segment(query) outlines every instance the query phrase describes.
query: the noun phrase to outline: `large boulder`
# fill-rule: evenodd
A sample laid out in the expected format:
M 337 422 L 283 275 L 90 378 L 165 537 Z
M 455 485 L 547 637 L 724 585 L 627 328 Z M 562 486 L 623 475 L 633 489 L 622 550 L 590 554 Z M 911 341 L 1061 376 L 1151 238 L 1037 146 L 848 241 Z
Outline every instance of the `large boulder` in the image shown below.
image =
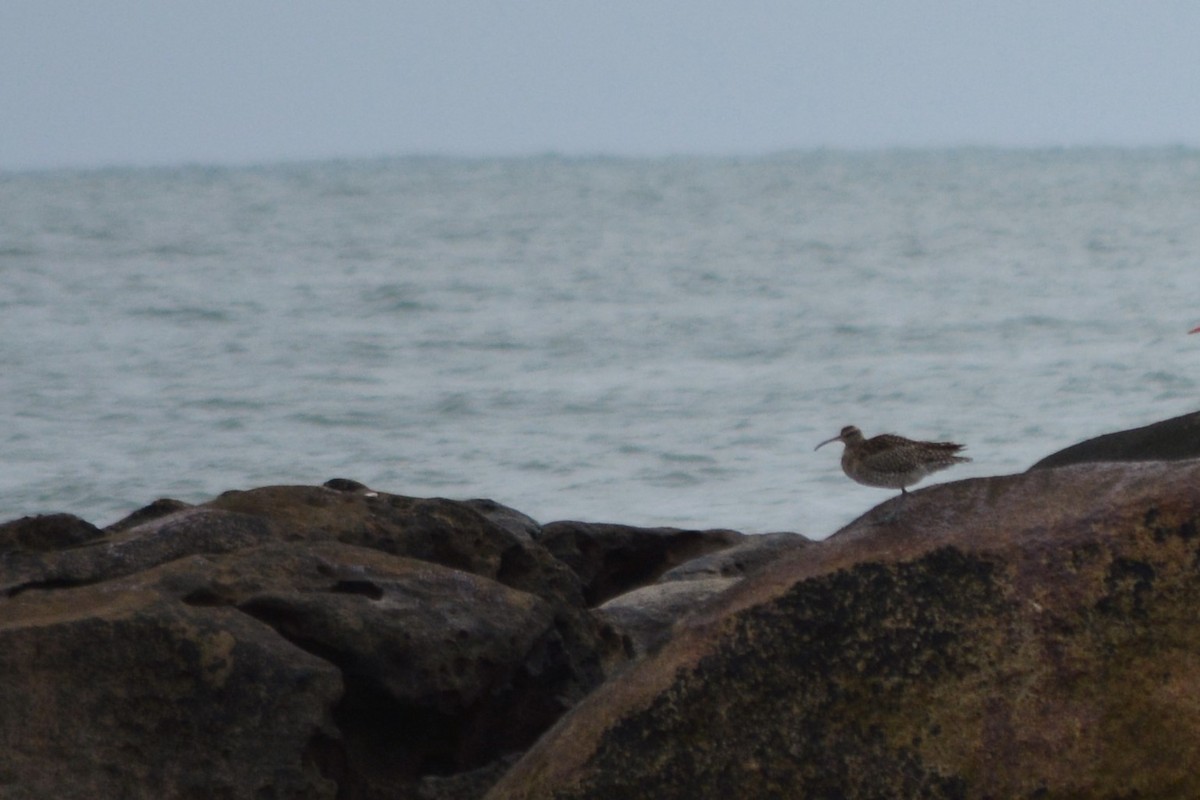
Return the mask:
M 273 486 L 244 491 L 230 491 L 205 504 L 205 508 L 250 516 L 268 521 L 275 537 L 338 541 L 449 566 L 496 580 L 508 586 L 577 604 L 581 591 L 579 579 L 547 550 L 535 544 L 527 534 L 513 530 L 517 512 L 504 513 L 500 505 L 477 500 L 464 502 L 438 498 L 416 498 L 384 493 L 351 493 L 310 486 Z
M 723 592 L 711 606 L 680 621 L 663 649 L 597 690 L 556 724 L 488 794 L 488 800 L 772 797 L 803 798 L 1200 797 L 1200 576 L 1200 462 L 1095 464 L 938 485 L 884 503 L 826 541 L 798 551 Z
M 497 504 L 416 498 L 380 493 L 352 493 L 314 486 L 275 486 L 225 493 L 207 503 L 192 507 L 161 500 L 110 527 L 102 538 L 82 539 L 83 546 L 64 549 L 16 549 L 0 553 L 0 593 L 12 594 L 39 586 L 76 586 L 128 575 L 189 554 L 230 552 L 270 541 L 337 541 L 437 563 L 493 579 L 509 586 L 578 606 L 583 594 L 578 577 L 526 534 L 513 530 L 517 512 L 504 515 Z M 504 525 L 493 522 L 485 514 L 504 517 Z
M 37 518 L 7 525 L 0 560 L 0 748 L 0 797 L 434 798 L 458 788 L 474 797 L 525 747 L 628 657 L 620 637 L 584 607 L 579 578 L 532 539 L 536 522 L 490 501 L 425 500 L 343 487 L 268 487 L 226 494 L 196 507 L 162 500 L 101 532 L 74 518 Z
M 335 798 L 338 786 L 323 773 L 331 739 L 336 736 L 331 713 L 344 689 L 336 667 L 275 634 L 268 626 L 232 608 L 196 608 L 161 590 L 156 576 L 125 579 L 119 586 L 102 584 L 68 589 L 31 589 L 0 605 L 0 796 L 10 800 L 121 798 L 282 797 Z
M 338 667 L 346 688 L 332 712 L 338 734 L 339 788 L 351 796 L 387 797 L 427 776 L 471 772 L 524 748 L 602 677 L 597 641 L 589 652 L 576 640 L 599 629 L 549 601 L 471 573 L 341 543 L 284 543 L 261 546 L 217 559 L 185 559 L 160 568 L 166 582 L 185 604 L 209 608 L 233 608 L 268 625 L 284 639 Z
M 1133 429 L 1102 435 L 1076 444 L 1045 457 L 1033 465 L 1031 469 L 1049 468 L 1089 462 L 1126 461 L 1181 460 L 1200 458 L 1200 411 Z

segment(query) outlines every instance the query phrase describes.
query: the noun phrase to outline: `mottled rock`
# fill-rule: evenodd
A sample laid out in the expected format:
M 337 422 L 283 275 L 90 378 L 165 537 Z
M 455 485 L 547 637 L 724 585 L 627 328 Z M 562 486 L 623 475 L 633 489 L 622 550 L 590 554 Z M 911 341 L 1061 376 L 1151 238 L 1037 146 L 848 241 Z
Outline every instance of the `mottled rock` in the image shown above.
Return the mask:
M 55 550 L 80 545 L 103 536 L 104 532 L 87 522 L 74 515 L 61 513 L 26 517 L 0 524 L 0 553 L 17 551 L 40 552 Z
M 578 578 L 551 554 L 525 536 L 513 532 L 508 525 L 497 524 L 465 502 L 438 498 L 424 499 L 381 493 L 376 496 L 309 486 L 274 486 L 242 491 L 229 491 L 202 506 L 206 508 L 245 515 L 268 522 L 276 538 L 299 538 L 311 541 L 333 540 L 436 563 L 490 578 L 511 587 L 572 603 L 578 602 L 581 590 Z
M 670 637 L 677 620 L 700 607 L 747 575 L 781 558 L 789 552 L 815 543 L 795 533 L 775 533 L 747 536 L 729 546 L 689 560 L 663 573 L 654 584 L 639 587 L 606 601 L 596 609 L 597 615 L 625 637 L 633 654 L 640 657 L 656 650 Z
M 640 657 L 659 648 L 669 637 L 677 620 L 698 608 L 713 597 L 739 581 L 737 577 L 713 577 L 662 582 L 630 591 L 608 601 L 596 609 L 596 613 L 622 635 L 628 638 L 632 652 Z
M 663 649 L 603 686 L 564 717 L 488 794 L 489 800 L 637 797 L 674 798 L 778 797 L 821 798 L 1198 797 L 1200 784 L 1200 612 L 1200 462 L 1083 465 L 939 485 L 888 501 L 818 546 L 803 548 L 728 590 L 703 612 L 684 617 Z
M 1102 435 L 1073 445 L 1041 459 L 1031 469 L 1049 468 L 1089 462 L 1179 460 L 1200 458 L 1200 411 L 1134 429 Z
M 512 765 L 515 759 L 509 758 L 502 758 L 485 767 L 453 775 L 442 776 L 432 775 L 422 778 L 415 790 L 412 800 L 474 800 L 482 797 L 488 790 Z
M 360 482 L 344 478 L 334 478 L 324 482 L 323 487 L 337 491 L 362 494 L 379 494 L 367 486 Z
M 170 498 L 160 498 L 105 528 L 104 532 L 109 534 L 118 533 L 136 527 L 181 510 L 192 507 L 188 503 Z
M 330 712 L 343 689 L 337 669 L 290 643 L 253 618 L 228 608 L 195 608 L 157 590 L 155 576 L 125 579 L 121 584 L 52 590 L 31 590 L 0 604 L 0 790 L 6 800 L 122 798 L 224 798 L 253 800 L 260 797 L 335 798 L 338 786 L 322 773 L 324 753 L 333 730 Z
M 742 577 L 778 560 L 794 550 L 815 545 L 814 541 L 795 533 L 780 532 L 776 533 L 749 535 L 743 540 L 725 549 L 692 559 L 664 573 L 659 582 L 684 581 L 722 577 Z
M 673 528 L 642 528 L 624 525 L 561 521 L 543 525 L 539 543 L 576 573 L 583 584 L 584 597 L 589 606 L 595 606 L 627 591 L 652 582 L 665 572 L 685 562 L 711 552 L 724 549 L 744 540 L 744 534 L 728 530 L 684 530 Z
M 532 518 L 520 512 L 489 499 L 470 499 L 462 502 L 482 515 L 493 523 L 527 540 L 534 540 L 539 538 L 541 533 L 541 526 Z
M 599 627 L 546 600 L 473 574 L 355 546 L 328 542 L 272 544 L 199 565 L 184 562 L 167 568 L 170 584 L 186 603 L 208 607 L 231 606 L 269 625 L 286 639 L 339 667 L 347 689 L 333 714 L 343 739 L 341 788 L 387 798 L 391 787 L 410 785 L 428 775 L 445 775 L 473 771 L 527 745 L 602 678 Z
M 314 487 L 268 487 L 228 494 L 194 507 L 150 509 L 74 546 L 77 536 L 59 537 L 64 549 L 45 549 L 53 539 L 38 535 L 39 548 L 10 549 L 0 555 L 0 650 L 0 751 L 20 754 L 0 763 L 0 797 L 339 797 L 368 800 L 398 797 L 476 796 L 512 754 L 526 746 L 626 658 L 620 637 L 584 608 L 578 577 L 528 536 L 517 513 L 476 500 L 471 504 Z M 210 680 L 211 669 L 232 675 L 238 686 Z M 215 641 L 233 650 L 211 656 Z M 31 528 L 9 537 L 25 543 Z M 75 748 L 88 750 L 88 757 L 67 756 Z M 167 747 L 188 750 L 174 760 Z M 178 721 L 190 713 L 195 729 Z
M 31 589 L 81 586 L 130 575 L 185 556 L 201 553 L 215 554 L 233 551 L 265 542 L 272 536 L 269 526 L 262 520 L 251 516 L 211 510 L 201 506 L 187 508 L 87 542 L 82 546 L 38 553 L 14 552 L 0 553 L 0 594 L 12 596 Z

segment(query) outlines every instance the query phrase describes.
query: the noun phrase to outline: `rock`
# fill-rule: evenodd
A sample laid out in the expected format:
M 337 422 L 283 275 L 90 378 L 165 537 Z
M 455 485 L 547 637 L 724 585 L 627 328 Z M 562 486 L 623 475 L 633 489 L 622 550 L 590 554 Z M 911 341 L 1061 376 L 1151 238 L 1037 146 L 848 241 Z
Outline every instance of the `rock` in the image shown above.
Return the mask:
M 190 505 L 181 501 L 167 498 L 160 498 L 104 529 L 108 534 L 117 533 L 142 525 L 151 521 L 190 507 Z
M 124 580 L 120 587 L 100 585 L 50 591 L 30 590 L 0 605 L 0 745 L 5 753 L 0 771 L 0 795 L 8 800 L 195 797 L 254 798 L 260 797 L 335 798 L 338 786 L 323 774 L 322 756 L 333 731 L 329 712 L 343 690 L 338 670 L 290 643 L 253 618 L 228 608 L 194 608 L 158 591 L 154 577 Z
M 422 779 L 416 788 L 414 800 L 471 800 L 482 797 L 487 791 L 514 763 L 514 759 L 505 758 L 498 760 L 487 766 L 471 771 L 448 776 L 427 776 Z
M 596 633 L 548 601 L 466 572 L 344 544 L 330 542 L 313 544 L 286 543 L 267 545 L 200 565 L 182 564 L 167 574 L 184 602 L 207 607 L 232 606 L 271 627 L 289 641 L 339 667 L 347 690 L 332 713 L 343 740 L 345 771 L 338 781 L 344 792 L 388 797 L 388 787 L 412 784 L 426 776 L 466 773 L 523 748 L 602 678 L 598 663 L 589 664 L 570 637 Z
M 129 575 L 191 554 L 228 552 L 266 542 L 272 535 L 268 525 L 258 518 L 199 507 L 190 507 L 155 519 L 141 525 L 109 534 L 78 547 L 37 553 L 9 552 L 0 554 L 0 593 L 11 597 L 31 589 L 81 586 Z
M 685 617 L 662 649 L 603 686 L 559 721 L 488 793 L 488 800 L 637 797 L 672 798 L 783 797 L 807 798 L 1200 797 L 1200 775 L 1192 766 L 1200 757 L 1200 596 L 1200 462 L 1092 464 L 938 485 L 886 502 L 824 542 L 797 551 L 724 592 L 705 611 Z
M 225 552 L 271 540 L 339 541 L 438 563 L 488 577 L 510 586 L 579 605 L 582 589 L 577 576 L 518 527 L 520 514 L 488 501 L 461 502 L 443 499 L 419 499 L 381 493 L 369 494 L 308 486 L 278 486 L 226 493 L 207 503 L 167 512 L 167 505 L 179 501 L 159 501 L 109 528 L 107 537 L 91 540 L 90 546 L 44 554 L 0 553 L 0 593 L 20 591 L 22 587 L 80 585 L 132 573 L 188 554 Z M 501 518 L 503 525 L 493 522 L 475 507 Z
M 50 514 L 21 518 L 0 525 L 0 553 L 18 551 L 41 552 L 76 546 L 103 536 L 104 532 L 87 522 L 71 514 Z
M 640 658 L 655 650 L 668 639 L 677 620 L 699 607 L 713 597 L 738 582 L 739 578 L 716 577 L 712 578 L 662 582 L 628 592 L 610 600 L 599 607 L 596 613 L 620 633 L 629 639 L 632 652 Z
M 532 518 L 520 512 L 489 499 L 474 499 L 462 501 L 466 505 L 481 514 L 491 522 L 521 537 L 531 541 L 539 538 L 541 534 L 541 526 Z
M 318 487 L 267 487 L 227 494 L 195 507 L 153 506 L 72 547 L 78 536 L 60 537 L 66 549 L 8 549 L 0 559 L 0 752 L 17 754 L 0 762 L 0 795 L 4 797 L 343 797 L 356 798 L 477 796 L 510 759 L 627 658 L 619 635 L 584 608 L 579 578 L 530 537 L 518 513 L 484 501 L 427 500 Z M 13 525 L 9 541 L 26 543 L 31 529 Z
M 641 528 L 623 525 L 562 521 L 544 525 L 538 542 L 576 573 L 583 584 L 584 597 L 589 606 L 596 606 L 631 589 L 651 583 L 667 570 L 705 554 L 726 548 L 743 540 L 744 534 L 728 530 L 683 530 L 672 528 Z
M 1179 460 L 1200 458 L 1200 411 L 1134 429 L 1102 435 L 1076 444 L 1041 459 L 1031 469 L 1049 468 L 1089 462 Z
M 721 577 L 743 577 L 783 557 L 788 553 L 796 549 L 812 546 L 815 542 L 798 534 L 782 532 L 752 535 L 729 547 L 685 562 L 663 574 L 659 581 L 685 581 Z
M 439 498 L 422 499 L 382 493 L 375 496 L 308 486 L 276 486 L 243 491 L 226 492 L 203 507 L 246 515 L 268 522 L 276 537 L 339 541 L 440 564 L 496 580 L 505 585 L 577 605 L 581 592 L 579 579 L 545 549 L 511 530 L 510 526 L 497 524 L 467 503 Z
M 609 600 L 596 609 L 597 614 L 628 640 L 630 652 L 641 658 L 655 650 L 670 637 L 677 620 L 707 603 L 714 596 L 726 590 L 745 576 L 795 550 L 816 543 L 791 532 L 746 536 L 735 544 L 686 561 L 662 574 L 656 583 L 634 589 Z
M 327 481 L 323 484 L 324 487 L 332 490 L 369 495 L 374 496 L 378 494 L 372 490 L 366 485 L 354 480 L 342 478 L 334 478 Z

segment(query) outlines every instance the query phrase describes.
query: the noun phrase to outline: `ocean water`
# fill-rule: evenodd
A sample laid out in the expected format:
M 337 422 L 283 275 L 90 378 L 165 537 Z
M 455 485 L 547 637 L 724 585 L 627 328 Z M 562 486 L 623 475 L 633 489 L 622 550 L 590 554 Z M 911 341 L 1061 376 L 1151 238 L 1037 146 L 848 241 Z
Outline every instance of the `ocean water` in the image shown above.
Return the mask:
M 973 460 L 926 482 L 1019 472 L 1044 455 L 1085 438 L 1199 408 L 1200 338 L 1185 332 L 1200 321 L 1200 150 L 965 150 L 862 153 L 808 152 L 749 158 L 388 159 L 242 167 L 0 173 L 0 519 L 63 510 L 104 525 L 161 496 L 201 502 L 227 489 L 348 477 L 382 490 L 419 496 L 490 497 L 545 522 L 562 519 L 802 533 L 820 539 L 894 493 L 856 485 L 839 472 L 840 444 L 812 451 L 843 426 L 965 443 Z

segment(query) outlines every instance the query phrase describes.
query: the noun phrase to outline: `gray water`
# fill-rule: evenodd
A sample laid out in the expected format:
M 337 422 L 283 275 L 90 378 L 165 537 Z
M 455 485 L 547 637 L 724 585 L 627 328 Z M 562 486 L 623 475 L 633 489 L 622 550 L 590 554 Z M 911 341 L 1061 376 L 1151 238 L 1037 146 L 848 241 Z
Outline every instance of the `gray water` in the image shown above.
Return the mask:
M 490 497 L 536 517 L 827 535 L 893 493 L 854 484 L 839 472 L 839 445 L 812 450 L 843 427 L 965 442 L 974 461 L 928 481 L 1019 472 L 1043 455 L 1084 438 L 1196 410 L 1200 338 L 1184 333 L 1200 320 L 1200 151 L 1172 149 L 803 153 L 744 159 L 400 159 L 231 168 L 186 168 L 0 174 L 0 518 L 67 510 L 104 525 L 160 496 L 200 502 L 227 489 L 352 477 L 381 490 L 419 496 Z

